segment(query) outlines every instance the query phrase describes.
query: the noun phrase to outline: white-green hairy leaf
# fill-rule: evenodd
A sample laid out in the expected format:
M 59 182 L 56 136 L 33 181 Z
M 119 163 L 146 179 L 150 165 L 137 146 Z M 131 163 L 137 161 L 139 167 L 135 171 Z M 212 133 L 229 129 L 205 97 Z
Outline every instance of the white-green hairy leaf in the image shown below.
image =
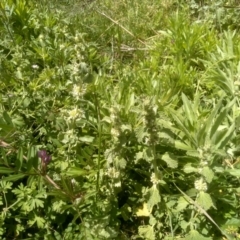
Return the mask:
M 216 144 L 216 148 L 220 148 L 220 149 L 224 147 L 225 147 L 225 145 L 229 143 L 230 139 L 232 139 L 234 136 L 235 127 L 235 123 L 232 123 L 232 124 L 225 133 L 221 138 L 217 140 Z
M 186 152 L 187 155 L 192 157 L 199 158 L 200 156 L 199 151 L 195 150 L 190 150 Z
M 193 150 L 192 147 L 180 141 L 176 140 L 175 143 L 175 147 L 178 149 L 190 151 Z
M 180 197 L 179 198 L 177 204 L 176 211 L 179 212 L 185 209 L 186 209 L 189 204 L 189 202 L 182 196 Z
M 145 239 L 148 240 L 153 240 L 157 239 L 155 237 L 154 229 L 153 226 L 147 225 L 143 226 L 140 226 L 138 229 L 139 235 Z
M 178 166 L 178 164 L 177 157 L 172 154 L 167 152 L 168 153 L 166 153 L 160 158 L 164 161 L 165 161 L 168 166 L 168 167 L 173 168 L 177 168 Z
M 213 178 L 214 178 L 214 172 L 208 167 L 204 167 L 201 172 L 201 176 L 202 174 L 204 176 L 206 181 L 209 183 L 211 183 Z
M 231 175 L 236 177 L 240 177 L 240 169 L 228 169 L 230 170 L 225 170 L 225 172 L 229 173 Z
M 195 230 L 191 230 L 189 234 L 185 239 L 186 240 L 212 240 L 212 237 L 205 237 L 199 233 L 199 232 Z
M 94 139 L 94 137 L 90 136 L 81 136 L 83 137 L 79 137 L 79 140 L 83 142 L 90 143 L 92 143 Z
M 183 170 L 185 173 L 189 173 L 198 172 L 198 169 L 194 167 L 189 163 L 185 165 L 183 169 Z
M 147 203 L 148 209 L 151 209 L 151 211 L 153 207 L 161 202 L 161 198 L 158 188 L 155 186 L 154 186 L 150 188 L 148 192 L 149 196 Z
M 211 196 L 207 193 L 202 191 L 200 191 L 198 196 L 196 200 L 196 201 L 203 209 L 207 210 L 214 206 Z

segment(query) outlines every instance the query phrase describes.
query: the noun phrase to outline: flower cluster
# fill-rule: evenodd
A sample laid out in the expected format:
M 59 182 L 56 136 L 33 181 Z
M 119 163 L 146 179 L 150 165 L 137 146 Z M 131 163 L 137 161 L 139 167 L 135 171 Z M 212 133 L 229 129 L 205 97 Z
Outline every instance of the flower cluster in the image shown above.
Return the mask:
M 203 178 L 199 178 L 201 179 L 195 181 L 194 186 L 195 184 L 195 189 L 199 191 L 205 191 L 203 192 L 207 191 L 207 185 Z
M 160 181 L 157 177 L 155 173 L 153 173 L 152 172 L 151 177 L 150 179 L 154 186 L 158 185 L 160 182 Z
M 41 158 L 42 162 L 43 163 L 47 165 L 51 160 L 51 156 L 47 154 L 46 150 L 39 150 L 38 153 L 38 157 Z

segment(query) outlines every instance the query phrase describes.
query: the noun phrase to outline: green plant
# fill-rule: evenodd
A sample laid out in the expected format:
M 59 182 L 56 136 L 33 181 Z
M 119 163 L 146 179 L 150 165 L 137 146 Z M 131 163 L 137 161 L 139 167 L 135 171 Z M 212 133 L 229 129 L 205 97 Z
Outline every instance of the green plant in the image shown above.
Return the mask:
M 55 240 L 88 239 L 146 239 L 151 240 L 164 239 L 239 239 L 239 100 L 239 54 L 237 29 L 234 23 L 220 18 L 215 22 L 215 7 L 220 3 L 219 8 L 224 8 L 225 1 L 217 2 L 196 1 L 192 2 L 172 1 L 120 1 L 116 3 L 109 1 L 50 1 L 3 0 L 0 4 L 0 176 L 0 233 L 1 239 L 51 239 Z

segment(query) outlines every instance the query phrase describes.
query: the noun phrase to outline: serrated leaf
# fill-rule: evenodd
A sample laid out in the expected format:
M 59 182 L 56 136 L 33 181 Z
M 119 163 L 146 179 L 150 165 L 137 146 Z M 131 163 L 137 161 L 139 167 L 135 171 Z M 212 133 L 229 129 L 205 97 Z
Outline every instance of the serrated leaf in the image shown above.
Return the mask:
M 149 189 L 148 194 L 149 197 L 147 203 L 148 209 L 152 209 L 153 207 L 161 202 L 161 196 L 160 196 L 158 188 L 155 186 L 153 186 Z
M 182 220 L 181 222 L 180 220 L 180 225 L 183 230 L 185 230 L 190 226 L 188 225 L 192 224 L 184 220 Z M 171 238 L 171 240 L 172 240 L 172 239 Z
M 199 155 L 199 152 L 196 150 L 190 150 L 186 152 L 187 155 L 193 157 L 197 157 L 198 159 Z
M 232 225 L 240 227 L 240 219 L 238 218 L 232 218 L 228 220 L 227 220 L 226 224 Z
M 184 143 L 180 141 L 175 140 L 177 141 L 175 141 L 175 146 L 177 149 L 186 150 L 188 151 L 193 150 L 191 146 L 187 145 Z
M 181 196 L 178 200 L 177 204 L 178 204 L 176 208 L 176 211 L 179 212 L 185 209 L 186 209 L 189 204 L 189 203 L 185 198 Z
M 92 143 L 94 139 L 94 137 L 90 136 L 86 136 L 88 135 L 81 137 L 79 137 L 79 139 L 80 141 L 88 143 Z
M 178 166 L 178 162 L 176 156 L 170 153 L 166 152 L 161 158 L 162 158 L 162 160 L 166 162 L 168 166 L 168 167 L 173 168 L 177 168 Z
M 127 163 L 127 162 L 124 158 L 120 158 L 119 160 L 118 158 L 117 164 L 120 169 L 124 169 L 126 167 Z
M 202 191 L 200 191 L 198 196 L 196 200 L 199 205 L 204 209 L 207 210 L 214 206 L 211 196 L 207 193 Z
M 199 232 L 195 230 L 191 230 L 189 234 L 185 239 L 188 240 L 212 240 L 212 238 L 210 237 L 206 237 L 202 236 Z
M 184 172 L 187 173 L 198 172 L 198 169 L 194 167 L 190 164 L 186 164 L 183 169 Z
M 12 118 L 12 122 L 14 126 L 19 126 L 20 127 L 24 126 L 25 123 L 23 117 L 20 116 L 16 116 L 13 120 Z
M 231 175 L 236 177 L 240 177 L 240 169 L 230 169 L 225 171 L 227 172 Z
M 214 176 L 214 172 L 208 167 L 204 167 L 202 170 L 201 174 L 205 177 L 205 180 L 209 183 L 211 183 Z
M 146 240 L 155 240 L 155 236 L 153 226 L 147 225 L 145 226 L 139 226 L 138 231 L 140 236 L 142 237 Z
M 37 217 L 36 221 L 38 228 L 44 228 L 45 226 L 45 222 L 44 218 L 38 217 Z
M 135 161 L 137 162 L 139 160 L 144 158 L 144 155 L 142 151 L 141 152 L 137 152 L 135 155 Z
M 132 210 L 130 206 L 127 204 L 125 204 L 121 207 L 120 212 L 121 210 L 121 215 L 125 221 L 129 220 L 131 217 Z
M 136 128 L 135 127 L 135 132 L 137 139 L 138 142 L 142 142 L 144 138 L 147 134 L 145 130 L 145 127 L 141 125 L 142 126 L 140 126 Z

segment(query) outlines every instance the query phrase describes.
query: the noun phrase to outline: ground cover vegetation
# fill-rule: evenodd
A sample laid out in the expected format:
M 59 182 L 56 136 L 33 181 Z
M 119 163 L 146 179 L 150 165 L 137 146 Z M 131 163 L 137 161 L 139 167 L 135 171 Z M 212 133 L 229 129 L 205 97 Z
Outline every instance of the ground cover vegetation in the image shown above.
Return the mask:
M 0 210 L 0 239 L 7 240 L 39 239 L 54 240 L 144 239 L 148 240 L 171 239 L 201 240 L 208 239 L 240 239 L 240 218 L 239 214 L 240 198 L 240 44 L 239 28 L 240 8 L 238 1 L 216 0 L 209 1 L 147 0 L 121 0 L 117 1 L 103 0 L 88 1 L 72 0 L 65 1 L 25 0 L 0 0 Z

